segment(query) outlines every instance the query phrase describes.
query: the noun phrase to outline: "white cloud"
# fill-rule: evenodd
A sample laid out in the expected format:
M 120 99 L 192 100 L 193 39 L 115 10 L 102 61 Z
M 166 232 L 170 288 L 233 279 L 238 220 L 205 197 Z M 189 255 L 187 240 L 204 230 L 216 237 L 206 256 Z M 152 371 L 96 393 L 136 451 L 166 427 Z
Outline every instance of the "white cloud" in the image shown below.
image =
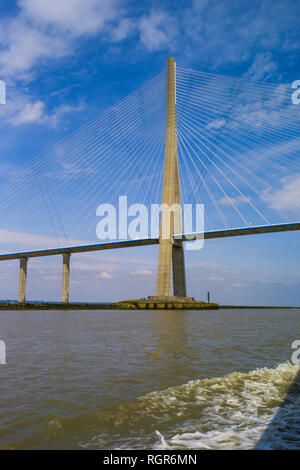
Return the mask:
M 44 116 L 44 103 L 39 100 L 35 102 L 27 102 L 22 110 L 16 115 L 11 118 L 9 121 L 15 125 L 26 124 L 36 122 L 34 123 L 39 123 L 43 120 Z
M 278 71 L 273 53 L 279 48 L 294 53 L 297 49 L 299 42 L 297 35 L 297 16 L 290 0 L 279 0 L 270 9 L 268 0 L 262 0 L 261 5 L 251 4 L 241 11 L 233 0 L 221 0 L 217 3 L 206 0 L 194 0 L 179 8 L 169 8 L 168 11 L 163 7 L 150 10 L 146 5 L 138 6 L 141 13 L 128 15 L 129 2 L 125 0 L 18 0 L 19 11 L 13 19 L 0 21 L 0 72 L 14 77 L 18 74 L 29 74 L 37 63 L 46 60 L 64 57 L 75 52 L 77 39 L 89 35 L 100 35 L 104 38 L 120 42 L 135 33 L 138 42 L 149 52 L 176 48 L 186 62 L 196 62 L 201 56 L 201 63 L 209 63 L 211 68 L 228 63 L 240 63 L 252 60 L 248 73 L 254 79 L 267 78 Z M 257 54 L 258 49 L 266 52 Z
M 37 61 L 42 59 L 57 58 L 63 57 L 70 52 L 70 44 L 63 37 L 41 31 L 26 23 L 22 17 L 13 20 L 7 25 L 1 25 L 6 34 L 2 38 L 2 47 L 0 53 L 0 68 L 2 76 L 6 77 L 9 76 L 15 78 L 28 78 L 28 74 Z
M 246 62 L 259 50 L 273 52 L 282 49 L 293 52 L 299 44 L 299 36 L 296 32 L 298 19 L 296 13 L 295 2 L 291 0 L 278 0 L 270 5 L 269 0 L 262 0 L 258 2 L 244 2 L 244 8 L 237 8 L 237 0 L 229 0 L 209 1 L 200 0 L 191 2 L 190 6 L 181 11 L 181 23 L 187 37 L 189 37 L 190 41 L 181 41 L 182 49 L 185 57 L 192 61 L 201 58 L 201 63 L 206 62 L 212 67 L 217 67 L 224 64 Z M 272 74 L 271 69 L 266 73 Z M 272 69 L 274 66 L 269 64 Z
M 136 23 L 133 19 L 127 18 L 123 18 L 120 22 L 112 31 L 111 36 L 114 41 L 118 42 L 123 40 L 136 30 Z
M 245 81 L 239 92 L 238 99 L 233 112 L 229 117 L 226 128 L 230 127 L 230 130 L 237 129 L 245 129 L 257 132 L 264 133 L 268 127 L 278 128 L 282 131 L 287 130 L 290 134 L 291 126 L 298 121 L 298 107 L 292 104 L 291 95 L 291 84 L 272 85 L 267 93 L 264 86 L 257 86 Z M 222 127 L 222 120 L 218 119 L 210 122 L 206 127 L 209 128 L 218 128 Z
M 140 36 L 140 40 L 143 45 L 151 52 L 166 48 L 170 48 L 174 42 L 178 32 L 177 29 L 177 21 L 166 12 L 162 11 L 152 11 L 148 16 L 144 15 L 139 19 L 138 28 Z
M 210 122 L 210 123 L 206 125 L 206 128 L 211 129 L 209 128 L 215 129 L 219 129 L 224 126 L 226 122 L 225 119 L 216 119 Z
M 285 210 L 295 212 L 300 214 L 300 174 L 297 174 L 291 177 L 286 177 L 282 179 L 282 187 L 279 189 L 272 192 L 270 191 L 265 191 L 262 196 L 261 199 L 267 203 L 270 207 L 276 210 Z
M 247 78 L 258 81 L 261 80 L 266 80 L 272 77 L 277 71 L 277 65 L 273 58 L 272 53 L 257 53 L 254 60 L 246 74 Z
M 145 270 L 141 269 L 143 270 L 138 270 L 134 272 L 131 272 L 130 275 L 145 276 L 150 276 L 152 275 L 152 271 L 144 269 Z
M 16 126 L 35 123 L 36 124 L 44 125 L 46 124 L 52 127 L 56 127 L 63 119 L 67 115 L 71 113 L 82 111 L 85 107 L 83 103 L 76 105 L 61 105 L 55 108 L 50 112 L 47 111 L 44 101 L 39 100 L 35 100 L 30 96 L 22 95 L 16 91 L 15 92 L 10 100 L 8 100 L 7 105 L 0 107 L 0 119 L 8 122 Z
M 118 2 L 115 0 L 29 0 L 19 0 L 19 5 L 23 10 L 24 14 L 30 21 L 40 25 L 50 25 L 69 32 L 75 35 L 96 33 L 102 28 L 106 22 L 113 19 L 117 13 L 116 7 Z
M 8 243 L 17 244 L 21 243 L 25 246 L 38 246 L 42 244 L 47 243 L 52 247 L 54 243 L 54 239 L 51 237 L 36 234 L 21 232 L 12 231 L 4 229 L 0 229 L 0 243 Z
M 0 229 L 0 244 L 17 245 L 21 245 L 23 250 L 27 249 L 27 247 L 31 247 L 40 248 L 44 246 L 48 247 L 57 247 L 58 243 L 56 238 L 45 235 L 14 231 L 9 230 L 5 229 Z M 87 243 L 81 240 L 67 240 L 59 239 L 63 246 L 78 245 L 83 245 Z
M 72 113 L 81 111 L 85 109 L 85 104 L 81 103 L 77 105 L 61 105 L 54 109 L 52 113 L 48 113 L 44 118 L 44 122 L 49 124 L 52 127 L 56 127 L 63 119 L 66 115 Z
M 19 0 L 20 13 L 14 18 L 0 23 L 1 30 L 0 39 L 1 44 L 0 59 L 0 70 L 2 75 L 6 77 L 21 78 L 27 77 L 36 63 L 42 60 L 60 58 L 72 53 L 74 49 L 74 39 L 83 35 L 99 33 L 105 28 L 106 23 L 116 18 L 118 14 L 117 7 L 120 0 Z
M 112 275 L 107 272 L 104 272 L 100 273 L 99 277 L 102 279 L 108 280 L 112 279 Z
M 300 144 L 300 137 L 296 137 L 284 142 L 279 142 L 268 144 L 263 143 L 261 147 L 258 152 L 257 148 L 239 154 L 240 159 L 246 158 L 250 168 L 252 166 L 257 167 L 257 164 L 261 165 L 260 161 L 276 161 L 277 158 L 287 157 L 291 159 L 295 156 L 299 154 Z
M 52 274 L 54 275 L 49 274 L 45 274 L 43 275 L 42 276 L 43 280 L 52 281 L 59 281 L 57 282 L 61 281 L 61 276 L 59 275 Z
M 77 260 L 72 262 L 72 269 L 74 269 L 82 271 L 95 271 L 104 270 L 109 273 L 116 271 L 116 267 L 114 265 L 110 265 L 98 264 L 100 263 L 95 264 L 91 262 L 86 262 Z M 81 256 L 82 258 L 82 253 Z
M 244 196 L 241 195 L 234 198 L 234 197 L 225 196 L 219 200 L 219 203 L 226 206 L 242 204 L 243 203 L 249 203 L 251 198 Z

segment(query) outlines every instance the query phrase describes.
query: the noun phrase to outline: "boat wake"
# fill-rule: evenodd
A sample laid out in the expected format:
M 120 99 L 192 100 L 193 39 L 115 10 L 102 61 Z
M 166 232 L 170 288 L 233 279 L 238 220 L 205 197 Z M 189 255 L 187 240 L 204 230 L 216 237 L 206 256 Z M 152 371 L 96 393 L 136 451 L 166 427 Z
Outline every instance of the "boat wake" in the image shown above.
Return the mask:
M 263 449 L 300 448 L 300 401 L 299 374 L 300 368 L 289 363 L 283 363 L 272 369 L 262 368 L 246 373 L 232 373 L 224 377 L 204 379 L 189 382 L 183 385 L 169 388 L 164 391 L 152 392 L 130 403 L 120 407 L 112 413 L 99 417 L 102 424 L 102 432 L 90 440 L 84 447 L 116 448 L 127 449 L 248 449 L 258 448 Z

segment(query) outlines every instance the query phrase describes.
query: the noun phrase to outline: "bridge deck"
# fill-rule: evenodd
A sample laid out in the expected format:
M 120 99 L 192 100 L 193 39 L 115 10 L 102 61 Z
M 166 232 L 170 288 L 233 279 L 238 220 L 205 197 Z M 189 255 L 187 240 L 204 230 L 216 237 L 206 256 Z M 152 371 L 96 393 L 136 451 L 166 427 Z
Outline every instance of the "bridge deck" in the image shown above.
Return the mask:
M 0 254 L 0 261 L 24 258 L 28 258 L 46 256 L 61 255 L 67 253 L 78 253 L 123 248 L 152 245 L 159 244 L 159 238 L 149 238 L 147 239 L 141 239 L 120 241 L 87 245 L 66 247 L 40 250 L 5 254 Z M 186 242 L 201 238 L 208 239 L 229 237 L 256 234 L 270 233 L 291 231 L 300 230 L 300 222 L 295 223 L 283 224 L 264 226 L 248 227 L 204 232 L 200 233 L 182 234 L 174 235 L 174 239 L 176 240 L 180 239 Z
M 0 261 L 24 258 L 28 258 L 45 256 L 62 255 L 66 253 L 78 253 L 96 251 L 112 249 L 142 246 L 157 244 L 159 243 L 159 238 L 154 238 L 152 239 L 145 239 L 129 240 L 113 242 L 95 244 L 78 246 L 67 247 L 48 249 L 33 251 L 5 254 L 0 255 Z
M 197 239 L 208 239 L 219 238 L 257 234 L 271 233 L 280 232 L 293 231 L 300 230 L 300 222 L 295 223 L 291 223 L 272 225 L 266 226 L 244 227 L 232 229 L 219 230 L 215 231 L 210 231 L 198 233 L 182 234 L 174 235 L 174 239 L 180 239 L 184 241 L 191 241 Z

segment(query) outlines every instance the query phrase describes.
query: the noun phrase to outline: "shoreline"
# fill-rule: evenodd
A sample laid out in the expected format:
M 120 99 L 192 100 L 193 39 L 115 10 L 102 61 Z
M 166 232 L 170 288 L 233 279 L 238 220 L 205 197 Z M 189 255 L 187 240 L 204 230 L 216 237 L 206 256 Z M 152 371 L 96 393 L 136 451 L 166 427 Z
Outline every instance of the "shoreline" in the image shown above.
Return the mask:
M 138 305 L 137 303 L 129 302 L 118 302 L 109 304 L 95 303 L 70 303 L 68 304 L 43 302 L 39 303 L 33 303 L 29 302 L 24 304 L 14 303 L 6 303 L 2 302 L 0 305 L 0 310 L 166 310 L 170 309 L 196 310 L 239 309 L 300 309 L 300 307 L 294 306 L 257 306 L 237 305 L 199 304 L 194 305 L 190 303 L 186 304 L 181 303 L 177 304 L 175 302 L 170 305 L 162 305 L 162 304 L 150 306 L 146 305 Z
M 219 309 L 300 309 L 300 306 L 256 306 L 244 306 L 226 305 L 221 305 L 220 304 Z

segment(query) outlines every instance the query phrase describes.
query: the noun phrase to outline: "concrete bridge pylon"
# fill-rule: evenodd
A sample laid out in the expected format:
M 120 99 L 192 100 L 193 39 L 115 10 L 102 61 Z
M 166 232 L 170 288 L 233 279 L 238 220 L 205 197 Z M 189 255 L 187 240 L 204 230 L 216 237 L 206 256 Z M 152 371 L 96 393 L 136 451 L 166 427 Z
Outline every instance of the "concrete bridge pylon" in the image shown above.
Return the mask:
M 183 244 L 179 239 L 175 241 L 173 237 L 174 233 L 182 233 L 182 218 L 180 186 L 178 155 L 177 138 L 176 90 L 176 63 L 174 58 L 168 58 L 167 63 L 167 92 L 166 115 L 166 130 L 163 185 L 159 246 L 159 250 L 156 297 L 160 298 L 171 297 L 171 282 L 173 274 L 173 296 L 180 297 L 186 297 L 186 287 L 184 253 Z

